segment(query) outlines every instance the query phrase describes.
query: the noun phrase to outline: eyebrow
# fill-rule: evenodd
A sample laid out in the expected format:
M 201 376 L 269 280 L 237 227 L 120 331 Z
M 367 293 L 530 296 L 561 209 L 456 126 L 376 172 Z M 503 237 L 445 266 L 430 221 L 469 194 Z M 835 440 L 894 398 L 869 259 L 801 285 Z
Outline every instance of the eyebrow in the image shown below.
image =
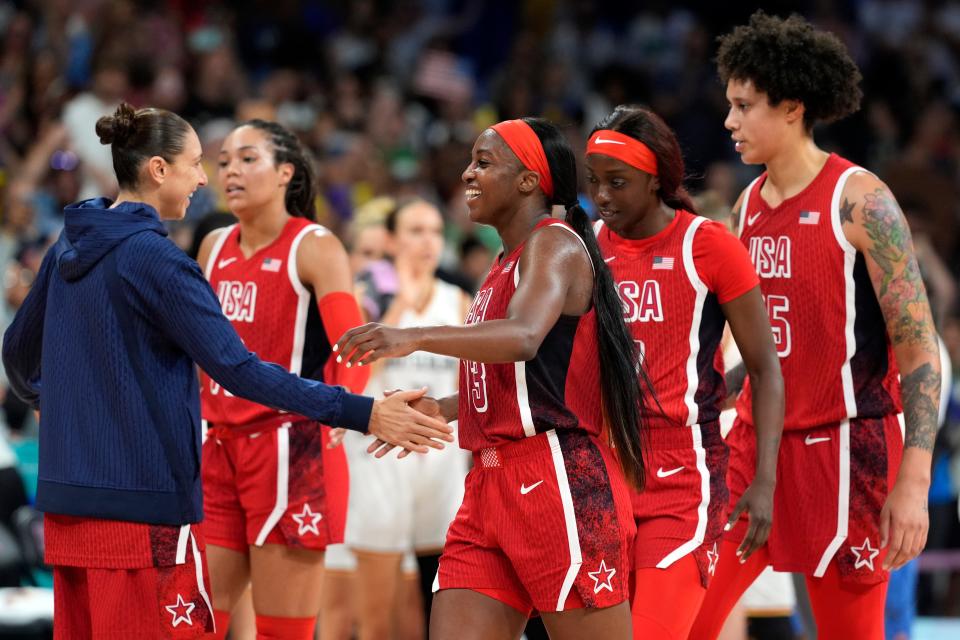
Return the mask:
M 252 145 L 247 145 L 240 147 L 236 150 L 239 152 L 249 150 L 258 150 L 256 146 Z M 221 154 L 226 153 L 230 152 L 229 151 L 225 149 L 221 149 L 219 153 Z

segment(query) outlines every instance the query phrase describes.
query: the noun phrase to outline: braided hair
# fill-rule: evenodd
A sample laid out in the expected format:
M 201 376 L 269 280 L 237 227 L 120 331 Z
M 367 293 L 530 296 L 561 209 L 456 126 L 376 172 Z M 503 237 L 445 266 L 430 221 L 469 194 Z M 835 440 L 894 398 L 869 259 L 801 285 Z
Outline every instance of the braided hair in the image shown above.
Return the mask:
M 286 188 L 285 199 L 285 206 L 289 215 L 315 220 L 316 211 L 317 183 L 316 170 L 312 155 L 291 131 L 276 122 L 259 119 L 253 119 L 242 124 L 262 131 L 267 135 L 273 148 L 275 164 L 290 163 L 294 168 L 294 173 Z

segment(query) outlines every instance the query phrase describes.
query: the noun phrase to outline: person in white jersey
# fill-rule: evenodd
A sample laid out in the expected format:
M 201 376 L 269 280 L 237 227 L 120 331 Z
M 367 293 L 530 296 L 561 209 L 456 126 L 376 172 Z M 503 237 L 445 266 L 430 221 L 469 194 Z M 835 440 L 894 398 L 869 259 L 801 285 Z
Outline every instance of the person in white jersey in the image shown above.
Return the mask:
M 345 540 L 355 556 L 354 597 L 360 640 L 389 637 L 394 628 L 403 635 L 423 637 L 423 619 L 409 605 L 409 575 L 417 570 L 404 555 L 414 550 L 420 569 L 421 593 L 424 611 L 429 613 L 432 583 L 448 527 L 461 503 L 470 456 L 466 451 L 448 448 L 440 460 L 423 456 L 374 458 L 366 452 L 370 440 L 346 435 L 344 440 L 352 476 L 363 476 L 363 483 L 351 483 Z M 465 291 L 435 276 L 443 248 L 443 219 L 437 207 L 422 199 L 401 202 L 386 218 L 387 253 L 393 260 L 371 263 L 358 279 L 362 309 L 370 320 L 398 327 L 462 324 L 470 303 Z M 434 398 L 457 393 L 458 359 L 417 351 L 405 358 L 386 360 L 375 367 L 366 391 L 376 396 L 398 388 L 425 387 Z

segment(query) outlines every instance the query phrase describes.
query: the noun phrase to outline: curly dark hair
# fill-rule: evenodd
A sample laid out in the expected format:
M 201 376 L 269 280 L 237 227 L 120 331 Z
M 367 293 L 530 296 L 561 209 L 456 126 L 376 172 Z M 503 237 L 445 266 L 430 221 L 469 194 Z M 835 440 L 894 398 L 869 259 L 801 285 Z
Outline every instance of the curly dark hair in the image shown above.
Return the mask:
M 719 46 L 717 60 L 720 77 L 725 85 L 729 80 L 751 81 L 758 90 L 765 92 L 771 105 L 777 105 L 784 99 L 801 101 L 805 107 L 804 124 L 809 131 L 815 123 L 836 121 L 858 110 L 863 93 L 859 87 L 862 77 L 856 65 L 839 39 L 831 33 L 817 30 L 799 15 L 793 15 L 786 19 L 775 17 L 758 10 L 751 17 L 748 24 L 736 27 L 732 32 L 718 38 Z

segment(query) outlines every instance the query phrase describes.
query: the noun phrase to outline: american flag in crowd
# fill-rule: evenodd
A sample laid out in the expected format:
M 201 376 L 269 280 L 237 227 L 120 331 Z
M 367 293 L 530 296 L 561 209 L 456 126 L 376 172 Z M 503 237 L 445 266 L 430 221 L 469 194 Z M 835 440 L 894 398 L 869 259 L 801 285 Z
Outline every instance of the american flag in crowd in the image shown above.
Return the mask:
M 652 268 L 655 270 L 672 270 L 674 266 L 674 258 L 672 257 L 655 256 L 653 259 L 653 263 Z
M 804 224 L 815 225 L 819 223 L 820 215 L 820 211 L 801 211 L 799 217 L 799 223 Z
M 269 258 L 264 259 L 261 270 L 271 272 L 279 272 L 282 262 L 280 259 L 273 258 Z

